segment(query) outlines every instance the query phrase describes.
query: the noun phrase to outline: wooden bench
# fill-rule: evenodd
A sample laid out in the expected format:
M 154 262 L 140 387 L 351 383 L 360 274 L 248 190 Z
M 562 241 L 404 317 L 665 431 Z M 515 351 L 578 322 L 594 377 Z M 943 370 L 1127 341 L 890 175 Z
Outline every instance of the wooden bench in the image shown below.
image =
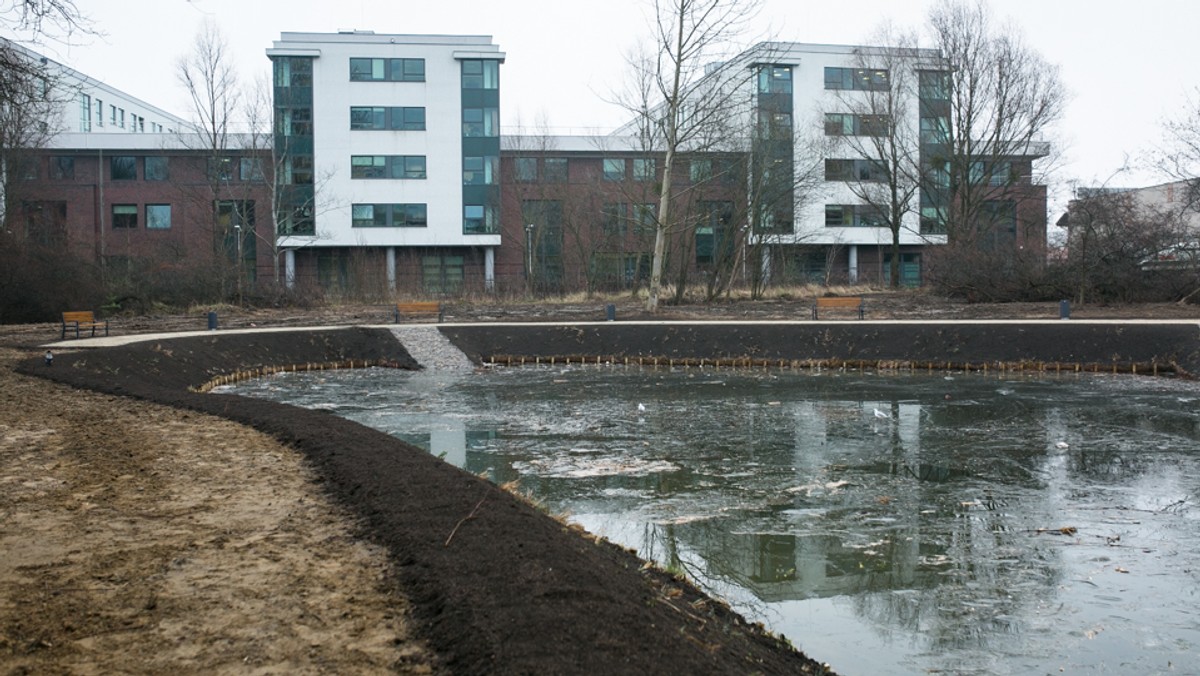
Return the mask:
M 831 297 L 817 297 L 812 307 L 812 320 L 819 320 L 819 310 L 852 310 L 857 312 L 858 319 L 864 319 L 865 303 L 862 297 Z
M 438 323 L 442 322 L 444 318 L 444 311 L 441 303 L 434 301 L 417 302 L 406 302 L 396 303 L 393 309 L 393 315 L 394 323 L 399 323 L 402 316 L 436 316 Z
M 103 327 L 105 337 L 109 335 L 109 329 L 107 320 L 97 320 L 93 311 L 68 311 L 62 313 L 62 332 L 61 339 L 65 339 L 69 330 L 73 330 L 76 338 L 83 337 L 83 330 L 90 330 L 90 336 L 95 337 L 97 329 Z

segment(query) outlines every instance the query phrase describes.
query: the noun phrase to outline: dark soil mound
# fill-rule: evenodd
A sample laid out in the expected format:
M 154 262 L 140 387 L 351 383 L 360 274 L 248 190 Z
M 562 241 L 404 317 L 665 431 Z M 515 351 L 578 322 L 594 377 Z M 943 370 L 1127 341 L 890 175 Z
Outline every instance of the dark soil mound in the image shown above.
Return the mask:
M 457 673 L 519 674 L 542 673 L 574 674 L 829 673 L 824 668 L 674 576 L 649 567 L 631 553 L 560 523 L 501 489 L 387 435 L 325 413 L 231 395 L 203 394 L 192 390 L 222 374 L 274 366 L 340 363 L 355 360 L 409 367 L 415 363 L 386 330 L 345 329 L 303 332 L 205 336 L 143 343 L 97 351 L 60 354 L 51 368 L 30 360 L 20 370 L 89 389 L 141 398 L 222 416 L 263 430 L 303 451 L 319 471 L 329 492 L 362 516 L 363 536 L 386 546 L 394 559 L 398 587 L 418 607 L 423 631 L 447 670 Z

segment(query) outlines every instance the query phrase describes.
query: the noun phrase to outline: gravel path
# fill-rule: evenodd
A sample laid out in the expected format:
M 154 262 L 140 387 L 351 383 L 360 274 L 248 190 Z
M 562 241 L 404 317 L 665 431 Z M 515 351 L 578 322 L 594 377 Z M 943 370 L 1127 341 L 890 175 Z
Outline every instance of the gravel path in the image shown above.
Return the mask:
M 473 370 L 475 366 L 466 355 L 449 341 L 438 329 L 435 325 L 404 325 L 390 328 L 393 333 L 409 353 L 423 368 L 441 371 L 456 370 Z

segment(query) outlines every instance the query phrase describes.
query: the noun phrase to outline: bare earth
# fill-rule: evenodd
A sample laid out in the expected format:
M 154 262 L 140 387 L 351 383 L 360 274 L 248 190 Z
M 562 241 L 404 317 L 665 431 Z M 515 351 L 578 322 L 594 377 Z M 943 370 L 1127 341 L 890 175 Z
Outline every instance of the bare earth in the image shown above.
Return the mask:
M 297 452 L 260 433 L 225 420 L 138 401 L 80 391 L 12 372 L 16 360 L 40 352 L 36 345 L 58 339 L 58 324 L 0 327 L 0 673 L 161 673 L 173 670 L 208 673 L 436 673 L 436 659 L 409 631 L 406 602 L 384 583 L 390 572 L 384 552 L 353 537 L 355 523 L 314 485 L 315 477 Z M 870 301 L 868 318 L 1057 318 L 1058 304 L 972 306 L 903 295 Z M 222 327 L 383 323 L 389 315 L 378 305 L 308 311 L 222 312 Z M 551 307 L 451 306 L 446 320 L 525 321 L 544 319 L 603 320 L 602 304 Z M 807 318 L 808 302 L 796 301 L 664 309 L 659 318 L 783 319 Z M 1197 318 L 1200 308 L 1166 305 L 1078 309 L 1072 317 Z M 114 319 L 113 334 L 205 328 L 204 313 L 185 316 Z M 618 306 L 618 318 L 636 318 L 641 312 L 633 301 Z
M 16 375 L 10 370 L 19 352 L 0 348 L 0 670 L 4 673 L 162 673 L 173 670 L 197 673 L 430 673 L 428 657 L 407 632 L 404 601 L 382 591 L 388 563 L 383 551 L 351 538 L 349 519 L 324 497 L 297 453 L 260 433 L 224 420 L 137 401 L 73 390 L 41 379 Z

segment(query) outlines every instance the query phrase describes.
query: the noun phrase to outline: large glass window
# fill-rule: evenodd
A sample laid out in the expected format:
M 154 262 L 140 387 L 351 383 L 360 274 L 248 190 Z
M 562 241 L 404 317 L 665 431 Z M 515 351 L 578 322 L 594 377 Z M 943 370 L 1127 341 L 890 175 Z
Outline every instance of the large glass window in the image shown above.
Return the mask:
M 759 68 L 758 77 L 758 92 L 764 94 L 792 94 L 792 72 L 790 67 L 766 65 Z
M 655 159 L 633 159 L 633 179 L 636 181 L 653 181 L 656 176 L 656 163 Z
M 423 59 L 350 58 L 350 80 L 355 81 L 382 81 L 405 82 L 425 82 L 425 63 Z
M 148 204 L 145 206 L 146 224 L 146 229 L 171 229 L 171 205 L 158 205 Z
M 543 180 L 548 183 L 566 183 L 568 180 L 568 162 L 567 158 L 545 158 L 543 165 Z
M 136 158 L 132 156 L 113 156 L 110 160 L 110 166 L 111 180 L 136 180 L 137 176 L 136 167 L 137 165 Z
M 689 164 L 689 178 L 692 183 L 701 183 L 712 179 L 713 173 L 713 164 L 711 159 L 692 159 Z
M 75 174 L 74 167 L 74 157 L 68 156 L 52 156 L 50 159 L 50 176 L 52 179 L 63 180 L 73 179 Z
M 519 157 L 514 159 L 514 179 L 518 182 L 536 182 L 538 174 L 538 158 Z
M 462 61 L 462 89 L 498 89 L 498 74 L 499 62 L 495 60 L 466 59 Z
M 422 281 L 425 292 L 430 294 L 457 293 L 461 291 L 465 277 L 464 272 L 464 258 L 460 256 L 441 256 L 435 255 L 422 257 Z
M 144 178 L 148 181 L 163 181 L 168 180 L 169 176 L 168 165 L 168 157 L 164 156 L 146 156 L 144 159 Z M 150 227 L 148 222 L 147 227 Z
M 849 136 L 853 135 L 881 137 L 889 135 L 890 129 L 890 118 L 885 115 L 859 115 L 836 113 L 826 113 L 825 118 L 825 134 L 831 136 Z
M 858 159 L 826 159 L 825 164 L 825 181 L 846 181 L 877 182 L 886 181 L 888 177 L 887 166 L 883 163 L 876 160 Z
M 603 159 L 603 176 L 605 180 L 612 181 L 624 181 L 626 173 L 626 163 L 624 159 Z
M 112 206 L 112 215 L 111 220 L 113 229 L 135 229 L 139 226 L 137 222 L 138 216 L 138 210 L 137 205 L 127 204 L 116 204 Z
M 499 137 L 499 116 L 498 109 L 493 107 L 484 108 L 463 108 L 463 137 Z
M 261 182 L 265 180 L 262 160 L 258 158 L 240 158 L 239 163 L 239 177 L 241 181 L 252 182 Z
M 426 156 L 351 156 L 351 179 L 426 179 Z
M 424 130 L 426 126 L 425 108 L 421 107 L 350 107 L 350 129 L 355 130 Z
M 921 99 L 928 101 L 944 101 L 949 99 L 950 89 L 950 81 L 948 73 L 940 71 L 920 71 L 918 75 L 919 81 L 919 95 Z
M 887 219 L 879 209 L 871 205 L 825 205 L 825 227 L 886 227 Z
M 888 69 L 873 69 L 826 67 L 824 71 L 825 90 L 834 90 L 886 91 L 890 85 L 890 78 Z
M 463 234 L 493 234 L 497 232 L 499 221 L 496 208 L 492 206 L 476 205 L 464 205 L 464 219 Z
M 499 158 L 495 156 L 469 156 L 463 158 L 463 185 L 493 185 L 498 182 L 499 174 Z
M 602 229 L 605 235 L 616 236 L 623 236 L 626 231 L 626 217 L 627 207 L 626 203 L 620 202 L 614 202 L 610 203 L 605 203 L 602 207 Z
M 427 227 L 427 204 L 352 204 L 352 227 Z

